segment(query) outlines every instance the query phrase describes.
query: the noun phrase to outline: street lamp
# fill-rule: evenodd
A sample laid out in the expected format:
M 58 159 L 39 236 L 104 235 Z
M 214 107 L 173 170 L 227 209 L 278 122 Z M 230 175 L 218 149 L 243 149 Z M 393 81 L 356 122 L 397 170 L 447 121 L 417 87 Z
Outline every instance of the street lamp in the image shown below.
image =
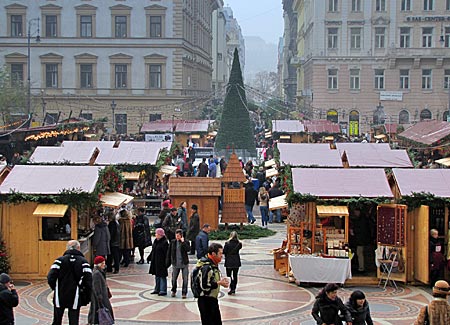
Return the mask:
M 31 112 L 31 78 L 30 73 L 31 75 L 31 70 L 30 66 L 31 64 L 30 55 L 31 35 L 31 26 L 34 21 L 38 22 L 37 23 L 37 33 L 35 41 L 38 43 L 40 42 L 40 37 L 39 33 L 40 31 L 39 26 L 40 18 L 35 18 L 28 20 L 27 44 L 27 79 L 28 83 L 27 88 L 28 92 L 27 93 L 27 110 L 29 115 Z
M 115 109 L 117 105 L 113 99 L 111 104 L 112 114 L 112 133 L 116 134 L 115 118 Z

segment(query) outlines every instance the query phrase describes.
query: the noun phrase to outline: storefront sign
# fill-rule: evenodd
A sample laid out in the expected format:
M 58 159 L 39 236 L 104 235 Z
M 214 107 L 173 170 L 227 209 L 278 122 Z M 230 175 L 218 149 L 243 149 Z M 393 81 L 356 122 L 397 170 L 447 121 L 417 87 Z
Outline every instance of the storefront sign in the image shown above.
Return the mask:
M 405 19 L 406 22 L 439 22 L 450 21 L 450 16 L 406 16 Z
M 169 133 L 165 133 L 163 134 L 145 134 L 145 141 L 152 142 L 158 142 L 173 141 L 172 136 L 173 135 Z
M 402 101 L 403 99 L 403 94 L 402 92 L 390 91 L 381 91 L 380 94 L 380 100 L 383 101 Z

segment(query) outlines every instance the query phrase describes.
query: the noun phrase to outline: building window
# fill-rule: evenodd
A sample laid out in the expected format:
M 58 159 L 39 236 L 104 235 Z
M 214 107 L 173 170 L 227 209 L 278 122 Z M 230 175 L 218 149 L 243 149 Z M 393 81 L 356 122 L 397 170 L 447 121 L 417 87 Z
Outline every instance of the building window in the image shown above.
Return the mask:
M 88 15 L 89 16 L 80 16 L 80 36 L 84 38 L 88 38 L 92 37 L 92 16 Z
M 384 89 L 384 70 L 382 69 L 375 69 L 375 80 L 374 78 L 375 85 L 375 89 Z
M 432 89 L 432 70 L 430 69 L 423 69 L 422 72 L 422 89 Z
M 22 15 L 11 15 L 11 37 L 19 37 L 23 36 L 23 19 Z
M 385 48 L 385 34 L 386 28 L 384 27 L 376 27 L 375 30 L 375 47 L 378 48 Z
M 115 21 L 115 37 L 118 38 L 126 38 L 127 36 L 127 17 L 125 16 L 116 16 L 114 17 Z
M 338 28 L 328 28 L 328 49 L 337 49 L 338 41 Z
M 434 10 L 434 0 L 423 0 L 424 5 L 423 10 L 426 11 L 430 11 Z
M 222 61 L 222 53 L 217 53 L 217 59 L 218 61 Z
M 420 121 L 426 120 L 430 120 L 432 119 L 432 115 L 431 111 L 427 109 L 423 109 L 420 113 Z
M 47 88 L 58 88 L 58 64 L 46 64 L 45 67 L 46 75 L 45 73 L 46 78 L 45 83 Z
M 127 65 L 123 64 L 116 64 L 115 67 L 115 88 L 118 89 L 127 88 Z
M 361 10 L 361 0 L 352 0 L 352 12 L 360 12 Z
M 46 37 L 57 37 L 57 16 L 55 15 L 46 15 L 45 18 L 45 33 Z
M 127 134 L 127 114 L 115 114 L 115 130 L 117 133 L 118 134 Z
M 161 114 L 150 114 L 149 117 L 149 122 L 157 121 L 162 119 L 162 118 Z
M 375 7 L 376 11 L 378 12 L 382 12 L 386 11 L 386 0 L 376 0 Z
M 23 64 L 11 64 L 11 84 L 12 86 L 17 85 L 22 85 L 24 80 L 23 77 Z
M 444 72 L 444 89 L 448 89 L 449 88 L 450 78 L 450 71 L 449 69 L 445 69 Z
M 432 46 L 433 27 L 425 27 L 423 28 L 422 29 L 422 47 L 427 48 L 431 48 Z
M 410 48 L 410 27 L 401 27 L 400 30 L 400 47 L 403 48 Z
M 162 36 L 162 17 L 160 16 L 151 16 L 149 17 L 150 21 L 150 37 L 157 38 L 161 38 Z
M 400 110 L 399 117 L 399 124 L 408 124 L 409 122 L 409 112 L 406 110 L 402 110 L 401 112 Z
M 93 68 L 92 64 L 80 64 L 80 87 L 85 89 L 88 88 L 93 88 Z
M 59 113 L 46 113 L 46 114 L 44 118 L 44 125 L 55 124 L 59 123 L 58 122 L 59 117 Z
M 445 27 L 445 33 L 444 37 L 445 43 L 444 41 L 444 46 L 448 48 L 449 46 L 450 48 L 450 27 Z
M 361 28 L 351 28 L 351 49 L 360 49 L 361 47 Z
M 158 89 L 162 87 L 162 67 L 161 65 L 157 65 L 151 64 L 150 66 L 149 64 L 149 68 L 150 84 L 149 82 L 150 88 L 156 88 Z
M 329 69 L 328 72 L 328 89 L 332 89 L 330 90 L 337 89 L 338 87 L 338 74 L 337 76 L 338 70 L 336 69 Z
M 359 90 L 360 88 L 360 70 L 358 69 L 351 69 L 350 72 L 350 89 L 355 90 Z
M 93 120 L 93 114 L 91 113 L 80 113 L 80 116 L 79 117 L 86 120 Z
M 409 70 L 407 69 L 401 69 L 400 72 L 400 89 L 409 89 Z
M 411 11 L 411 0 L 401 0 L 401 11 Z
M 337 12 L 338 10 L 338 0 L 329 0 L 328 3 L 328 11 L 331 12 Z
M 450 0 L 446 0 L 446 10 L 450 10 Z

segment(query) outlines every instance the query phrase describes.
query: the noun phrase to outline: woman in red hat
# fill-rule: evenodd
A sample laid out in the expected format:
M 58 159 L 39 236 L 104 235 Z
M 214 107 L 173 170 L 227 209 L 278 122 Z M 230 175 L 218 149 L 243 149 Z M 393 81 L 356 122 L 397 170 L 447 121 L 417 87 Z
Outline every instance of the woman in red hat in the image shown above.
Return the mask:
M 113 309 L 110 300 L 111 296 L 110 291 L 107 285 L 106 279 L 105 266 L 106 268 L 105 258 L 102 256 L 97 256 L 94 260 L 94 268 L 92 276 L 92 290 L 90 307 L 88 317 L 88 324 L 99 324 L 98 314 L 98 310 L 103 307 L 107 308 L 112 318 L 114 319 Z

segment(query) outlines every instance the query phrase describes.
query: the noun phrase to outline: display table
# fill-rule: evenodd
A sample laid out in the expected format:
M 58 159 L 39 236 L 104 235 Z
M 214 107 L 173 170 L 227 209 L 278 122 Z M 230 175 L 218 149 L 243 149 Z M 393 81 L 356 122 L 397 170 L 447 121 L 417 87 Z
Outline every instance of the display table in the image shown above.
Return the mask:
M 351 268 L 351 259 L 330 258 L 316 257 L 312 255 L 289 255 L 289 262 L 295 278 L 300 282 L 323 283 L 338 283 L 343 284 L 348 279 L 352 279 Z

